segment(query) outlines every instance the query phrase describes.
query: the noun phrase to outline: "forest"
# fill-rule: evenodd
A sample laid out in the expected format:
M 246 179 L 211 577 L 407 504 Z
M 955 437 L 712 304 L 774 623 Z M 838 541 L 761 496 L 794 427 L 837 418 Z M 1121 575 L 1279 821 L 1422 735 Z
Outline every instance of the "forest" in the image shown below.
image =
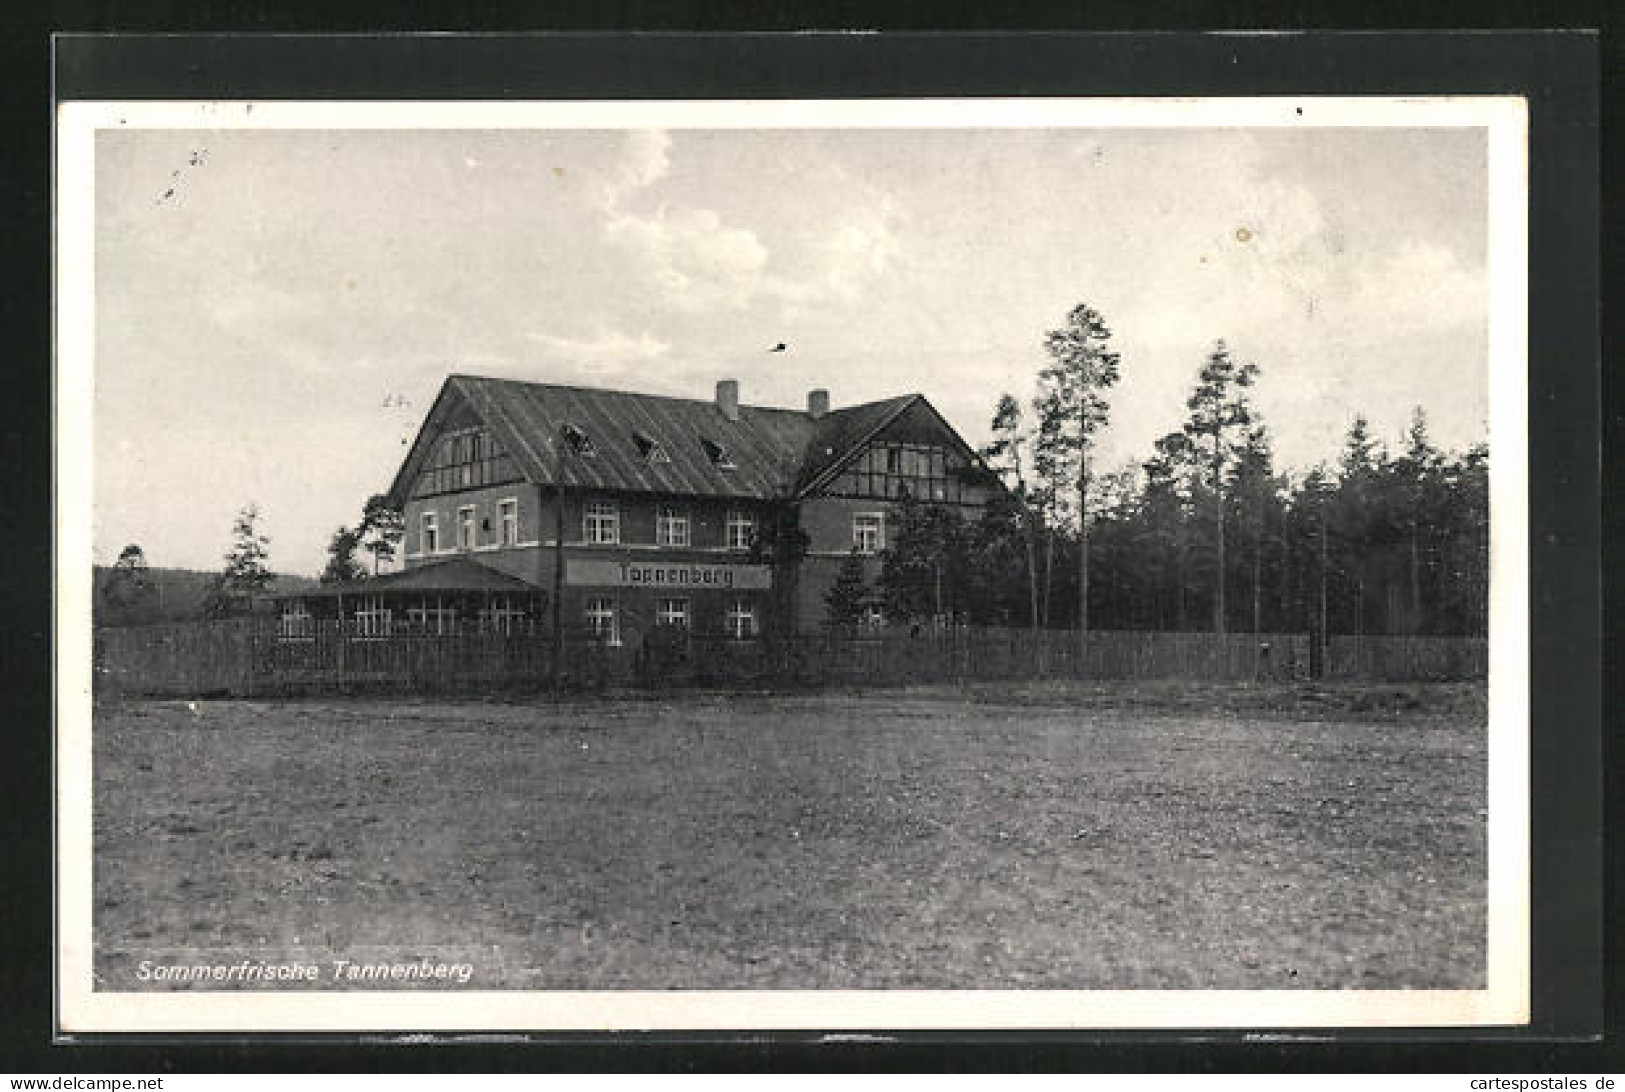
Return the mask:
M 1484 635 L 1488 610 L 1489 514 L 1488 447 L 1479 443 L 1459 452 L 1442 451 L 1430 438 L 1425 407 L 1416 406 L 1401 448 L 1393 451 L 1373 437 L 1367 418 L 1355 415 L 1340 448 L 1320 464 L 1299 470 L 1275 465 L 1269 429 L 1250 397 L 1260 366 L 1236 361 L 1220 340 L 1193 375 L 1183 427 L 1160 438 L 1144 460 L 1103 470 L 1094 465 L 1093 453 L 1110 419 L 1109 393 L 1121 366 L 1102 317 L 1082 303 L 1043 340 L 1047 358 L 1029 402 L 1005 393 L 992 410 L 992 441 L 981 450 L 983 469 L 1007 487 L 974 523 L 936 506 L 904 498 L 895 515 L 876 593 L 890 616 L 952 618 L 975 624 L 1111 630 L 1428 635 Z M 831 601 L 832 613 L 860 598 L 847 586 Z

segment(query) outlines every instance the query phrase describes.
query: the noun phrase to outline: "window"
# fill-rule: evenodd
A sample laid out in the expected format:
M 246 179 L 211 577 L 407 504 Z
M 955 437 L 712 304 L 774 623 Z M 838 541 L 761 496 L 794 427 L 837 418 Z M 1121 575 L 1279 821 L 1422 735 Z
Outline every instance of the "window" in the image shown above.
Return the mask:
M 756 617 L 754 605 L 750 601 L 741 599 L 730 602 L 725 621 L 726 631 L 731 638 L 742 639 L 753 637 L 756 633 Z
M 392 630 L 392 611 L 385 605 L 381 596 L 368 596 L 361 599 L 354 614 L 356 632 L 362 636 L 376 637 L 387 636 Z
M 437 514 L 433 512 L 423 512 L 421 516 L 421 549 L 424 554 L 431 554 L 438 551 L 438 537 Z
M 656 618 L 660 626 L 687 627 L 689 623 L 689 601 L 685 598 L 667 598 L 658 600 Z
M 566 424 L 561 431 L 566 444 L 573 453 L 579 456 L 589 458 L 596 457 L 597 451 L 590 438 L 584 431 L 572 424 Z
M 884 615 L 881 607 L 877 604 L 869 604 L 864 607 L 860 620 L 860 625 L 867 629 L 878 629 L 884 627 Z
M 621 644 L 615 600 L 607 597 L 595 597 L 587 601 L 586 618 L 589 629 L 594 637 L 611 646 L 617 646 Z
M 925 501 L 959 503 L 966 499 L 967 483 L 973 479 L 977 467 L 961 453 L 936 445 L 884 443 L 872 446 L 855 458 L 834 484 L 836 492 L 846 495 L 894 499 L 906 495 Z
M 709 439 L 702 438 L 701 443 L 708 457 L 715 466 L 723 470 L 729 470 L 736 469 L 736 464 L 727 450 L 723 445 Z
M 407 621 L 413 631 L 428 634 L 455 634 L 457 630 L 457 612 L 455 607 L 446 607 L 437 603 L 434 607 L 421 606 L 407 609 Z
M 755 519 L 750 513 L 739 510 L 731 510 L 727 513 L 726 526 L 726 544 L 728 549 L 738 551 L 749 550 L 753 544 L 755 533 Z
M 651 463 L 670 463 L 670 457 L 658 441 L 644 434 L 634 432 L 633 437 L 640 453 L 645 460 Z
M 657 545 L 671 547 L 687 547 L 690 543 L 688 514 L 671 506 L 662 505 L 657 509 L 656 528 L 656 537 Z
M 619 540 L 619 526 L 618 509 L 613 502 L 592 502 L 587 505 L 584 522 L 584 533 L 585 541 L 590 544 L 617 544 Z
M 458 547 L 463 550 L 471 550 L 476 546 L 475 509 L 469 505 L 458 509 Z
M 516 546 L 519 540 L 518 531 L 518 521 L 517 500 L 509 499 L 499 502 L 499 510 L 501 530 L 501 545 L 506 546 Z
M 492 485 L 519 480 L 520 476 L 516 465 L 501 445 L 484 429 L 460 429 L 443 434 L 428 451 L 412 490 L 412 497 L 421 497 L 449 492 L 464 488 Z
M 517 600 L 507 595 L 488 599 L 485 606 L 481 607 L 476 615 L 479 632 L 493 632 L 508 635 L 527 632 L 527 617 L 526 604 L 523 598 Z
M 308 638 L 314 635 L 314 619 L 307 607 L 302 601 L 295 601 L 285 605 L 280 619 L 279 636 L 286 638 Z
M 884 549 L 883 513 L 858 513 L 853 516 L 853 535 L 852 542 L 854 551 L 860 554 L 874 554 Z

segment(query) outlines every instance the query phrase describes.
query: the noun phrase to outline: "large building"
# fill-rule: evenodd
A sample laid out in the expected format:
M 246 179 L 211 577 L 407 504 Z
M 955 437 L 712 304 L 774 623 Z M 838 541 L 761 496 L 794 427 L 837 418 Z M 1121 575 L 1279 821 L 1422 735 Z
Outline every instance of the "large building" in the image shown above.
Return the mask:
M 748 637 L 767 632 L 810 632 L 826 624 L 826 593 L 847 556 L 860 556 L 870 585 L 878 577 L 892 509 L 902 495 L 956 507 L 970 518 L 1000 486 L 973 451 L 921 394 L 832 409 L 827 391 L 810 391 L 804 410 L 742 405 L 737 381 L 719 381 L 711 401 L 458 375 L 447 378 L 389 490 L 390 501 L 405 515 L 404 572 L 396 582 L 425 589 L 464 582 L 470 562 L 516 579 L 509 591 L 533 588 L 524 608 L 551 612 L 556 559 L 562 546 L 559 616 L 566 632 L 590 632 L 614 643 L 630 642 L 657 626 L 681 626 L 694 633 Z M 454 587 L 447 587 L 416 621 L 439 625 Z M 508 610 L 486 588 L 485 611 Z M 424 568 L 443 565 L 446 579 L 436 582 Z M 877 598 L 870 619 L 882 621 Z

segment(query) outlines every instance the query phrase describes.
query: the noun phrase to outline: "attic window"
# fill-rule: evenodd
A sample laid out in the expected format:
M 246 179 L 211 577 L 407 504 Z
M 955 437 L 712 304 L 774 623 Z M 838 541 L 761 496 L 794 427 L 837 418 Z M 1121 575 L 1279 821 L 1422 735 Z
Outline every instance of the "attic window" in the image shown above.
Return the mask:
M 701 443 L 708 457 L 714 465 L 723 470 L 731 470 L 736 468 L 736 464 L 727 449 L 720 444 L 708 439 L 702 438 Z
M 670 463 L 670 457 L 658 441 L 641 433 L 634 432 L 633 437 L 640 453 L 647 462 L 654 463 Z
M 589 436 L 579 428 L 571 424 L 566 424 L 562 430 L 563 438 L 573 453 L 583 457 L 595 457 L 597 452 Z

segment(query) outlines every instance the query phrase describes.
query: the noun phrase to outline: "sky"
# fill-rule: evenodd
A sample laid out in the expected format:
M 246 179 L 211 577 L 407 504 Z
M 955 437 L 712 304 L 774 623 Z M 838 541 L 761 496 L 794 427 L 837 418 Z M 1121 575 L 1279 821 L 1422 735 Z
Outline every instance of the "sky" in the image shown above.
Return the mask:
M 1396 448 L 1417 404 L 1426 408 L 1434 441 L 1454 451 L 1487 437 L 1486 140 L 1482 129 L 1046 129 L 964 130 L 101 130 L 96 139 L 93 555 L 102 564 L 137 542 L 153 565 L 219 569 L 237 509 L 256 502 L 277 571 L 315 574 L 334 527 L 355 522 L 368 495 L 385 490 L 446 374 L 460 372 L 709 398 L 718 378 L 739 379 L 743 403 L 803 407 L 808 388 L 829 388 L 835 406 L 920 391 L 974 444 L 980 444 L 1000 393 L 1030 398 L 1046 332 L 1082 301 L 1104 315 L 1123 363 L 1100 453 L 1103 468 L 1139 462 L 1185 418 L 1184 401 L 1216 338 L 1262 371 L 1253 396 L 1284 469 L 1333 460 L 1356 413 Z

